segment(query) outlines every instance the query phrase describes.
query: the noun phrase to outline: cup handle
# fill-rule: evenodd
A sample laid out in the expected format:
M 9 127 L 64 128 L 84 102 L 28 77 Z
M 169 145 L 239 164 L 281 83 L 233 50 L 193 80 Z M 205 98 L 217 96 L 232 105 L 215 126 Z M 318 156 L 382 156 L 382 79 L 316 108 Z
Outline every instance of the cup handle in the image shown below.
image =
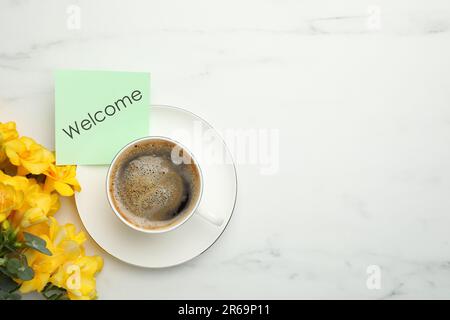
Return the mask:
M 196 213 L 204 219 L 211 224 L 215 225 L 215 226 L 219 227 L 223 224 L 224 220 L 223 218 L 215 216 L 208 211 L 205 210 L 201 208 L 198 208 L 196 212 Z

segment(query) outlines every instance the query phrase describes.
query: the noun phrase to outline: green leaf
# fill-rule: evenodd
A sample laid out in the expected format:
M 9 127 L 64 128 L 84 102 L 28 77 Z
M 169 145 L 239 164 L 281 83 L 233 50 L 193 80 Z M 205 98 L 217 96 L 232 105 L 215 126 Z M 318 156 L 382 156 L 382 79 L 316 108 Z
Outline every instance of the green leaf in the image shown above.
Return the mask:
M 17 290 L 20 286 L 21 285 L 17 283 L 9 277 L 2 273 L 0 273 L 0 290 L 10 293 L 11 293 Z
M 48 300 L 68 300 L 67 291 L 64 289 L 56 286 L 51 283 L 47 283 L 47 284 L 41 293 Z
M 6 264 L 6 268 L 9 273 L 13 274 L 17 274 L 17 273 L 21 267 L 22 265 L 19 259 L 15 258 L 10 258 L 12 259 L 7 260 Z
M 19 300 L 21 299 L 21 295 L 15 292 L 11 292 L 4 291 L 0 289 L 0 300 Z
M 16 236 L 17 236 L 14 232 L 12 228 L 8 229 L 7 232 L 8 242 L 13 243 L 16 241 Z
M 0 228 L 1 232 L 0 241 L 0 249 L 2 254 L 9 251 L 10 252 L 16 251 L 16 247 L 15 244 L 17 241 L 16 237 L 16 233 L 11 229 L 4 230 Z
M 41 238 L 29 233 L 24 232 L 25 244 L 28 247 L 38 251 L 44 254 L 51 256 L 52 254 L 50 251 L 46 246 L 46 244 L 45 240 L 41 239 Z
M 25 257 L 24 257 L 20 259 L 18 258 L 9 258 L 6 264 L 6 270 L 13 276 L 25 281 L 32 280 L 34 276 L 34 271 L 28 266 L 27 261 Z
M 16 248 L 12 245 L 10 243 L 6 243 L 4 246 L 11 252 L 17 251 L 16 250 Z
M 17 274 L 19 279 L 23 280 L 24 281 L 28 281 L 33 279 L 34 277 L 34 273 L 33 269 L 28 266 L 25 266 L 21 268 Z
M 6 268 L 7 267 L 0 267 L 0 273 L 10 278 L 14 278 L 14 275 L 8 272 Z

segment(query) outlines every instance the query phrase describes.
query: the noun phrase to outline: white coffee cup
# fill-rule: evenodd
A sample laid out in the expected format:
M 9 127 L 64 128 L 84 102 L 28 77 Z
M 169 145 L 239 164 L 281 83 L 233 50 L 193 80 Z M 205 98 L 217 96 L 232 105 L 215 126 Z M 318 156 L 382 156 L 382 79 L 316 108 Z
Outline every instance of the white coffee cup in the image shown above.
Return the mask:
M 107 174 L 106 185 L 108 201 L 113 211 L 120 221 L 129 227 L 135 230 L 146 233 L 164 233 L 175 229 L 184 223 L 192 217 L 194 213 L 200 216 L 213 225 L 219 227 L 223 224 L 224 219 L 216 216 L 200 208 L 201 199 L 202 197 L 204 184 L 202 171 L 197 161 L 190 151 L 182 144 L 170 138 L 161 136 L 149 136 L 132 141 L 124 146 L 116 155 L 112 161 Z M 157 228 L 146 228 L 138 226 L 126 219 L 117 207 L 113 194 L 114 193 L 111 175 L 115 166 L 120 165 L 121 155 L 127 152 L 136 145 L 147 143 L 154 141 L 160 141 L 162 140 L 170 143 L 189 155 L 188 159 L 192 159 L 192 163 L 197 169 L 199 178 L 198 187 L 199 191 L 198 196 L 195 202 L 191 207 L 188 212 L 185 212 L 182 217 L 173 219 L 175 220 L 166 226 L 161 226 Z

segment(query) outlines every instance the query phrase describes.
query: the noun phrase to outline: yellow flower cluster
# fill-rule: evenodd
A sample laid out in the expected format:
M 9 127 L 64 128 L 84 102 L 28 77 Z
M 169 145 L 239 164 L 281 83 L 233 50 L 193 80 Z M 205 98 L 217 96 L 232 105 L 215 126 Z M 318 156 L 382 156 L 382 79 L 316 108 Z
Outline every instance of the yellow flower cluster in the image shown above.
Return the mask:
M 85 242 L 86 238 L 83 232 L 76 233 L 75 226 L 71 224 L 60 226 L 54 217 L 50 217 L 48 223 L 35 226 L 27 230 L 46 241 L 48 249 L 52 252 L 51 256 L 45 255 L 37 251 L 31 250 L 26 253 L 28 263 L 35 272 L 35 276 L 32 280 L 23 282 L 20 289 L 23 294 L 34 290 L 41 291 L 49 281 L 55 285 L 66 289 L 70 299 L 96 299 L 95 274 L 102 269 L 103 263 L 102 259 L 97 256 L 86 256 L 82 244 Z M 78 277 L 79 280 L 69 281 L 72 276 Z
M 20 291 L 24 293 L 43 290 L 47 283 L 66 289 L 69 299 L 96 299 L 95 274 L 102 269 L 103 262 L 101 258 L 96 256 L 91 257 L 85 255 L 83 244 L 86 238 L 83 232 L 76 233 L 75 226 L 71 224 L 59 225 L 53 215 L 60 207 L 59 196 L 72 196 L 75 191 L 80 191 L 80 186 L 76 178 L 76 166 L 56 166 L 54 154 L 28 137 L 19 137 L 14 122 L 0 123 L 0 223 L 7 220 L 9 224 L 21 232 L 31 233 L 45 240 L 48 248 L 51 252 L 51 256 L 45 255 L 34 250 L 27 250 L 25 254 L 29 265 L 34 271 L 35 275 L 33 279 L 21 283 Z

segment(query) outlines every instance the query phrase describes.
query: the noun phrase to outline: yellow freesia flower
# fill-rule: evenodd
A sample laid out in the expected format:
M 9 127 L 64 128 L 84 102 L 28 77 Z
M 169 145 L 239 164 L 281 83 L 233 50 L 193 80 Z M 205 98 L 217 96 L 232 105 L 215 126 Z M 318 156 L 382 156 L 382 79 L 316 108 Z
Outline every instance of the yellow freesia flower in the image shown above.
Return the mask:
M 62 272 L 59 268 L 68 262 L 75 261 L 74 263 L 80 263 L 79 259 L 84 256 L 84 249 L 82 245 L 86 240 L 86 235 L 82 232 L 76 232 L 76 227 L 72 224 L 67 224 L 61 227 L 53 217 L 49 217 L 48 223 L 43 223 L 26 230 L 32 233 L 46 241 L 47 247 L 52 253 L 52 257 L 40 253 L 34 250 L 29 250 L 25 253 L 28 263 L 35 272 L 35 276 L 32 280 L 22 282 L 20 290 L 23 293 L 34 291 L 42 291 L 46 284 L 55 272 Z
M 1 123 L 0 121 L 0 143 L 2 143 L 18 138 L 18 133 L 16 129 L 16 124 L 15 122 L 11 122 Z
M 50 279 L 51 283 L 59 287 L 64 288 L 67 290 L 68 297 L 72 300 L 89 300 L 97 298 L 95 275 L 103 268 L 103 261 L 101 257 L 97 256 L 81 256 L 73 261 L 69 261 L 58 268 L 57 272 L 52 275 Z
M 0 171 L 0 182 L 13 187 L 18 191 L 23 191 L 23 192 L 27 189 L 30 184 L 30 180 L 25 177 L 19 176 L 12 176 L 5 174 L 1 169 Z
M 20 220 L 20 228 L 27 228 L 34 225 L 42 222 L 47 221 L 48 217 L 53 215 L 59 208 L 60 204 L 58 196 L 55 194 L 50 195 L 39 191 L 25 197 L 27 203 L 30 208 L 24 212 Z
M 29 180 L 30 184 L 25 191 L 25 204 L 19 210 L 16 218 L 15 216 L 16 221 L 20 219 L 20 228 L 26 228 L 39 223 L 46 221 L 50 215 L 52 215 L 58 210 L 59 206 L 59 197 L 55 194 L 49 194 L 43 191 L 41 186 L 32 180 Z M 20 216 L 21 212 L 23 214 Z
M 21 220 L 20 225 L 21 228 L 26 228 L 36 224 L 43 223 L 41 222 L 47 221 L 48 218 L 43 209 L 42 209 L 38 207 L 34 207 L 36 208 L 31 208 L 24 213 Z
M 44 240 L 48 249 L 53 254 L 49 256 L 32 249 L 25 249 L 24 253 L 28 263 L 35 273 L 33 279 L 29 281 L 16 280 L 20 285 L 20 292 L 25 293 L 33 291 L 42 291 L 48 283 L 65 288 L 70 299 L 95 299 L 97 295 L 95 275 L 103 268 L 103 261 L 101 257 L 95 256 L 86 256 L 83 245 L 86 240 L 84 232 L 77 232 L 73 224 L 59 225 L 52 215 L 60 208 L 59 195 L 70 196 L 81 189 L 76 177 L 76 166 L 56 166 L 54 154 L 29 137 L 19 137 L 15 122 L 0 123 L 0 228 L 6 229 L 13 228 L 19 240 L 24 238 L 23 231 L 33 234 Z M 30 173 L 37 176 L 33 178 L 25 177 Z M 5 173 L 17 172 L 15 177 Z M 42 182 L 43 175 L 45 175 L 45 182 Z
M 46 284 L 47 284 L 52 273 L 56 271 L 58 267 L 66 261 L 66 258 L 61 250 L 55 246 L 47 235 L 40 235 L 38 236 L 46 242 L 46 246 L 52 253 L 51 257 L 34 250 L 28 250 L 24 253 L 27 258 L 28 265 L 34 270 L 35 276 L 32 280 L 27 281 L 23 281 L 21 284 L 20 291 L 23 293 L 27 293 L 33 291 L 42 291 Z
M 49 280 L 51 274 L 55 272 L 63 263 L 69 259 L 76 259 L 79 255 L 83 253 L 83 249 L 81 245 L 86 239 L 83 233 L 77 235 L 74 231 L 75 227 L 70 224 L 61 227 L 54 217 L 50 217 L 48 222 L 39 224 L 40 225 L 47 224 L 48 228 L 44 229 L 45 234 L 37 233 L 32 233 L 46 241 L 47 247 L 52 254 L 51 257 L 34 250 L 29 250 L 25 252 L 29 266 L 35 271 L 35 277 L 31 280 L 23 282 L 20 289 L 21 293 L 25 293 L 36 290 L 41 292 Z M 27 231 L 33 231 L 31 227 Z
M 44 189 L 47 193 L 56 190 L 61 196 L 72 196 L 74 193 L 74 191 L 80 191 L 81 189 L 79 184 L 76 178 L 76 166 L 69 166 L 71 165 L 63 166 L 57 166 L 52 163 L 44 173 L 47 177 L 45 181 Z
M 22 228 L 27 228 L 33 225 L 38 224 L 47 220 L 47 217 L 52 215 L 60 208 L 59 196 L 55 193 L 49 194 L 42 189 L 41 185 L 37 183 L 34 179 L 28 179 L 24 177 L 16 176 L 13 177 L 5 174 L 0 170 L 0 182 L 4 184 L 12 187 L 18 192 L 23 193 L 23 200 L 20 206 L 15 208 L 16 211 L 12 219 L 13 224 Z
M 5 155 L 3 144 L 8 141 L 18 138 L 18 133 L 16 129 L 16 124 L 13 122 L 1 123 L 0 121 L 0 163 L 4 161 L 6 158 L 6 153 Z
M 4 183 L 0 182 L 0 222 L 3 222 L 10 214 L 14 210 L 16 210 L 22 206 L 24 200 L 24 196 L 23 192 L 17 190 L 13 187 Z
M 27 137 L 20 137 L 20 138 L 9 141 L 4 144 L 4 147 L 6 155 L 12 164 L 18 167 L 18 175 L 26 175 L 27 173 L 38 174 L 43 173 L 55 160 L 53 153 L 48 150 L 41 145 L 37 143 L 32 139 Z
M 38 292 L 42 291 L 48 282 L 50 277 L 50 273 L 37 273 L 35 272 L 33 279 L 29 281 L 25 281 L 21 284 L 20 291 L 22 293 L 28 293 L 34 291 L 38 291 Z
M 28 189 L 29 182 L 27 178 L 23 177 L 16 176 L 12 177 L 4 173 L 0 169 L 0 184 L 4 186 L 0 189 L 2 189 L 4 198 L 4 202 L 0 211 L 0 222 L 6 218 L 10 215 L 12 210 L 20 210 L 23 206 L 25 202 L 24 199 L 24 190 Z M 18 197 L 14 201 L 14 206 L 9 208 L 8 207 L 8 203 L 11 204 L 11 198 L 13 198 L 13 193 L 15 193 L 14 197 Z M 10 198 L 10 201 L 5 201 Z M 14 214 L 18 212 L 14 212 Z
M 48 213 L 47 214 L 47 215 L 52 216 L 59 210 L 60 206 L 60 202 L 58 194 L 54 193 L 51 193 L 50 196 L 50 208 Z
M 30 233 L 35 235 L 39 235 L 48 234 L 49 230 L 49 225 L 48 220 L 42 223 L 36 224 L 35 224 L 29 227 L 19 230 L 25 232 Z

